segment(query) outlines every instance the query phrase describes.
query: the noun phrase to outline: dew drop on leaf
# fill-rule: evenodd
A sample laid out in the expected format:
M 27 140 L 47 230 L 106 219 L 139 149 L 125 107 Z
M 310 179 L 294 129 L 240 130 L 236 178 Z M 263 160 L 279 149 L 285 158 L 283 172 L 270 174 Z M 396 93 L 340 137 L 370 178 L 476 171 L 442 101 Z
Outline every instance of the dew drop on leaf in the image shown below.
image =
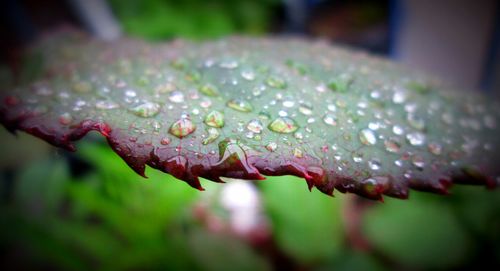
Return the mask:
M 238 61 L 234 59 L 231 59 L 227 58 L 229 59 L 225 59 L 219 63 L 219 67 L 226 69 L 234 69 L 238 67 L 239 65 Z
M 381 168 L 381 164 L 379 160 L 377 159 L 371 159 L 373 160 L 369 160 L 368 163 L 369 168 L 375 171 L 380 169 Z
M 253 119 L 248 122 L 247 127 L 248 130 L 254 133 L 259 134 L 261 133 L 264 127 L 261 121 L 257 119 Z
M 253 109 L 252 105 L 248 102 L 244 100 L 238 99 L 232 99 L 227 102 L 227 105 L 228 107 L 241 112 L 251 112 Z
M 425 143 L 425 135 L 419 132 L 413 132 L 415 133 L 411 133 L 407 134 L 406 138 L 409 143 L 413 146 L 419 146 Z
M 217 128 L 211 127 L 210 126 L 207 130 L 208 135 L 207 136 L 202 142 L 202 144 L 206 145 L 211 143 L 215 141 L 220 135 L 220 134 Z
M 337 117 L 335 115 L 331 114 L 326 114 L 323 118 L 324 123 L 331 126 L 336 126 L 337 124 Z
M 125 96 L 131 98 L 133 98 L 137 96 L 137 94 L 134 90 L 130 89 L 129 89 L 125 91 Z
M 386 151 L 393 153 L 395 153 L 399 152 L 400 148 L 400 144 L 396 141 L 391 139 L 387 140 L 386 139 L 384 143 Z
M 207 84 L 202 85 L 199 89 L 200 92 L 208 96 L 215 97 L 219 95 L 219 92 L 216 86 L 212 84 L 207 83 Z
M 367 145 L 372 145 L 376 144 L 377 140 L 375 134 L 372 130 L 368 129 L 364 129 L 359 132 L 359 138 L 362 144 Z
M 347 92 L 350 86 L 353 81 L 353 78 L 348 74 L 345 74 L 345 73 L 335 78 L 330 80 L 327 85 L 331 90 L 341 92 Z
M 266 84 L 271 87 L 279 89 L 285 89 L 287 86 L 286 80 L 282 78 L 275 75 L 270 75 L 272 76 L 267 77 L 265 81 Z
M 290 133 L 294 132 L 299 128 L 295 121 L 293 119 L 286 117 L 279 117 L 271 122 L 268 127 L 271 131 L 279 133 Z
M 134 107 L 130 109 L 131 112 L 137 116 L 141 117 L 146 118 L 152 117 L 158 114 L 161 106 L 157 103 L 149 102 L 145 102 L 141 104 Z
M 419 130 L 423 130 L 425 127 L 425 123 L 424 119 L 423 119 L 419 117 L 414 114 L 408 114 L 407 116 L 407 120 L 410 125 L 411 126 L 416 129 Z
M 204 121 L 206 125 L 213 127 L 220 128 L 224 126 L 224 115 L 222 112 L 215 110 L 207 114 Z
M 397 135 L 402 135 L 404 133 L 404 129 L 400 126 L 396 125 L 394 127 L 393 125 L 392 132 Z
M 73 119 L 73 118 L 69 113 L 65 112 L 66 113 L 62 113 L 59 117 L 59 123 L 63 125 L 67 125 L 71 124 L 71 123 Z
M 166 145 L 170 144 L 171 140 L 169 137 L 165 137 L 160 140 L 160 144 L 165 145 Z
M 293 155 L 297 158 L 302 158 L 303 156 L 303 152 L 302 150 L 298 148 L 294 148 L 293 151 Z
M 251 81 L 255 79 L 256 78 L 256 74 L 255 74 L 254 70 L 247 68 L 246 68 L 242 70 L 240 74 L 242 78 L 244 78 L 246 80 Z
M 271 142 L 266 145 L 266 149 L 271 152 L 274 152 L 277 148 L 278 144 L 277 146 L 277 143 L 273 142 Z
M 304 104 L 301 104 L 299 107 L 299 112 L 303 114 L 304 115 L 308 116 L 312 114 L 312 107 L 308 105 Z
M 354 152 L 352 155 L 352 160 L 356 163 L 361 163 L 363 160 L 363 156 L 361 154 Z
M 169 96 L 169 100 L 174 103 L 182 103 L 184 100 L 184 94 L 180 91 L 172 91 Z
M 106 100 L 100 100 L 95 103 L 95 107 L 98 109 L 105 110 L 115 109 L 119 107 L 120 106 L 116 103 L 112 101 Z
M 436 143 L 430 143 L 428 146 L 428 148 L 429 152 L 435 155 L 440 155 L 442 152 L 442 146 L 440 144 Z
M 169 129 L 169 133 L 179 138 L 182 138 L 194 132 L 196 128 L 196 127 L 193 123 L 189 117 L 183 117 L 173 123 Z
M 414 166 L 420 169 L 424 167 L 425 166 L 425 162 L 423 157 L 419 155 L 413 155 L 411 161 Z

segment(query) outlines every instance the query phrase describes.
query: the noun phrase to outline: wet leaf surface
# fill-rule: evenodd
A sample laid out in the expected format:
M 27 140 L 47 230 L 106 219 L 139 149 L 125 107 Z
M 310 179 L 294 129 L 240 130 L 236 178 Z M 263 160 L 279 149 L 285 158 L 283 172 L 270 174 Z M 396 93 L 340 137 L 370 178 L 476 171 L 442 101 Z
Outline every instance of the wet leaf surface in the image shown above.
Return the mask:
M 74 150 L 73 142 L 95 129 L 105 136 L 113 149 L 138 173 L 143 175 L 146 165 L 171 174 L 198 189 L 202 189 L 198 177 L 220 182 L 219 177 L 250 179 L 264 179 L 264 175 L 293 175 L 305 178 L 310 188 L 315 187 L 328 195 L 335 190 L 356 193 L 372 199 L 382 199 L 382 194 L 406 199 L 409 188 L 444 193 L 453 182 L 483 184 L 494 188 L 499 182 L 498 158 L 500 109 L 499 103 L 479 95 L 460 92 L 439 82 L 383 59 L 320 42 L 305 41 L 297 39 L 261 39 L 237 37 L 202 43 L 195 43 L 179 40 L 167 43 L 149 43 L 126 39 L 109 43 L 96 41 L 78 33 L 63 31 L 46 37 L 28 53 L 39 57 L 33 82 L 3 88 L 0 109 L 0 120 L 7 129 L 25 131 L 64 149 Z

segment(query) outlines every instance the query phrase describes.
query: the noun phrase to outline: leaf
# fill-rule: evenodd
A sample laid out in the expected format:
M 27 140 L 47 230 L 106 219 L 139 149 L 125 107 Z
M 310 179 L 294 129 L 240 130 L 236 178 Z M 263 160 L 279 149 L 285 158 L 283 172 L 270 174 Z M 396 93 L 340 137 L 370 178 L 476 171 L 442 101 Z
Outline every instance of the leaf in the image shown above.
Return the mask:
M 343 222 L 341 214 L 342 204 L 338 199 L 335 201 L 325 197 L 318 197 L 312 193 L 307 193 L 301 186 L 296 177 L 287 176 L 280 179 L 274 177 L 272 181 L 265 182 L 261 183 L 264 202 L 273 227 L 273 235 L 276 236 L 276 240 L 281 247 L 285 251 L 294 258 L 306 263 L 312 263 L 324 261 L 342 252 L 344 239 L 342 234 L 343 228 Z
M 453 214 L 450 208 L 428 197 L 416 197 L 410 201 L 397 204 L 391 201 L 383 205 L 378 205 L 368 209 L 363 224 L 365 234 L 375 247 L 400 263 L 412 268 L 431 269 L 457 267 L 466 260 L 472 244 L 470 236 L 461 225 L 460 221 Z
M 270 270 L 270 266 L 262 257 L 257 254 L 246 244 L 241 240 L 225 235 L 212 233 L 197 229 L 194 229 L 189 236 L 189 244 L 194 258 L 199 265 L 200 270 L 257 270 Z
M 473 93 L 461 93 L 441 83 L 383 59 L 342 48 L 333 47 L 325 43 L 281 38 L 245 38 L 237 37 L 202 43 L 196 43 L 180 40 L 162 44 L 125 39 L 114 42 L 99 42 L 72 31 L 61 31 L 45 38 L 32 50 L 42 55 L 42 71 L 32 84 L 18 86 L 2 93 L 0 120 L 11 131 L 20 129 L 68 150 L 74 150 L 73 142 L 93 129 L 105 136 L 113 149 L 138 173 L 143 176 L 146 164 L 176 177 L 201 190 L 199 176 L 219 183 L 221 177 L 248 179 L 264 179 L 263 175 L 293 175 L 305 178 L 310 188 L 315 187 L 328 195 L 335 189 L 381 200 L 383 194 L 406 199 L 409 188 L 444 193 L 453 182 L 481 184 L 493 187 L 499 183 L 499 125 L 500 107 L 498 102 Z

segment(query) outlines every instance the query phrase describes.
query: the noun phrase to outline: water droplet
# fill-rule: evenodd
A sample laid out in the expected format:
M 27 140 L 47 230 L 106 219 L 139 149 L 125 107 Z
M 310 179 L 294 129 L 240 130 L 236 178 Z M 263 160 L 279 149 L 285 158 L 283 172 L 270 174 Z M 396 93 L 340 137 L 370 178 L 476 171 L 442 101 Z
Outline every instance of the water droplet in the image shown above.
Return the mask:
M 63 125 L 67 125 L 71 124 L 72 120 L 73 122 L 73 117 L 68 113 L 66 112 L 62 114 L 59 117 L 59 123 Z
M 378 196 L 388 187 L 389 183 L 389 177 L 377 176 L 365 179 L 360 182 L 364 191 L 369 195 L 374 196 Z
M 253 109 L 252 105 L 248 102 L 244 100 L 238 99 L 232 99 L 227 102 L 227 106 L 235 110 L 242 112 L 251 112 Z
M 320 147 L 321 152 L 325 153 L 328 152 L 329 148 L 328 145 L 324 145 Z
M 137 93 L 133 90 L 129 89 L 125 91 L 125 96 L 131 98 L 133 98 L 137 96 Z
M 224 114 L 221 112 L 214 110 L 207 114 L 205 118 L 204 123 L 209 126 L 219 128 L 224 126 Z
M 290 133 L 294 132 L 299 128 L 295 121 L 293 119 L 286 117 L 279 117 L 270 123 L 268 127 L 271 131 L 279 133 Z
M 250 120 L 247 125 L 247 129 L 252 132 L 258 134 L 260 134 L 264 128 L 262 123 L 261 121 L 257 119 L 252 119 L 254 120 Z
M 373 159 L 369 161 L 368 160 L 368 164 L 369 168 L 375 171 L 379 170 L 381 167 L 381 162 L 377 159 Z
M 218 89 L 215 85 L 208 83 L 203 85 L 199 88 L 199 90 L 200 92 L 208 96 L 214 97 L 219 95 L 219 93 Z
M 355 163 L 359 163 L 363 161 L 363 156 L 360 154 L 355 152 L 355 153 L 352 154 L 352 159 Z
M 169 130 L 169 133 L 179 138 L 182 138 L 194 132 L 196 128 L 196 126 L 194 125 L 189 117 L 182 117 L 182 118 L 178 120 L 172 124 Z
M 172 91 L 169 96 L 169 100 L 174 103 L 179 103 L 184 102 L 184 94 L 180 91 Z
M 171 92 L 175 90 L 176 88 L 176 87 L 173 83 L 169 82 L 166 82 L 168 83 L 158 85 L 155 89 L 155 92 L 159 94 L 163 94 Z
M 406 138 L 409 143 L 414 146 L 419 146 L 425 143 L 425 135 L 419 132 L 414 132 L 416 133 L 411 133 L 407 134 Z
M 247 69 L 243 69 L 240 74 L 245 80 L 251 81 L 255 79 L 256 78 L 256 74 L 255 74 L 254 70 L 246 68 Z
M 371 98 L 376 100 L 379 99 L 380 99 L 381 95 L 380 91 L 376 90 L 375 90 L 371 92 L 370 95 Z
M 392 130 L 394 134 L 398 135 L 402 135 L 404 133 L 404 129 L 401 127 L 396 125 L 394 126 L 393 126 Z
M 91 83 L 90 83 L 86 81 L 79 81 L 74 83 L 73 83 L 72 87 L 73 91 L 80 93 L 87 93 L 91 91 L 92 87 Z
M 274 88 L 283 89 L 287 87 L 287 83 L 286 82 L 283 78 L 273 75 L 270 75 L 265 81 L 265 83 L 269 86 Z
M 428 146 L 428 148 L 429 152 L 435 155 L 440 155 L 442 152 L 442 146 L 440 144 L 434 143 L 430 143 Z
M 219 63 L 219 67 L 227 69 L 234 69 L 238 67 L 239 65 L 238 61 L 234 59 L 224 59 Z
M 146 102 L 130 109 L 131 112 L 140 117 L 146 118 L 155 116 L 159 113 L 161 106 L 157 103 L 150 102 Z
M 424 119 L 419 117 L 414 114 L 408 114 L 407 116 L 407 120 L 410 125 L 411 126 L 416 129 L 419 130 L 423 130 L 425 127 L 425 123 Z
M 282 110 L 281 109 L 278 113 L 278 114 L 280 117 L 284 117 L 288 116 L 288 113 L 286 111 Z
M 290 108 L 294 106 L 295 104 L 296 103 L 292 100 L 284 100 L 286 101 L 282 101 L 284 102 L 282 103 L 284 107 Z
M 215 141 L 220 135 L 219 130 L 213 127 L 209 127 L 207 130 L 208 135 L 202 142 L 203 145 L 206 145 L 211 143 Z
M 353 77 L 348 74 L 344 73 L 339 76 L 329 81 L 327 85 L 331 90 L 341 92 L 347 92 L 349 88 L 353 81 Z
M 295 69 L 300 75 L 304 75 L 306 74 L 308 69 L 307 68 L 305 65 L 293 60 L 289 59 L 284 63 L 291 68 Z
M 407 98 L 407 93 L 401 90 L 402 89 L 397 89 L 394 94 L 392 99 L 394 104 L 401 104 L 405 102 Z
M 371 122 L 368 124 L 368 128 L 374 131 L 378 130 L 380 127 L 381 126 L 379 122 Z
M 166 145 L 170 144 L 171 140 L 170 138 L 166 137 L 165 137 L 160 140 L 160 144 L 165 145 Z
M 271 152 L 274 152 L 277 148 L 278 147 L 277 143 L 273 142 L 271 142 L 266 145 L 266 149 Z
M 115 109 L 119 107 L 120 106 L 116 103 L 112 101 L 106 100 L 100 100 L 96 102 L 95 106 L 97 109 L 106 110 Z
M 301 132 L 295 132 L 294 135 L 295 138 L 299 140 L 301 140 L 305 137 L 304 136 Z
M 298 148 L 294 148 L 293 151 L 293 155 L 297 158 L 303 158 L 303 154 L 302 150 Z
M 153 121 L 152 126 L 155 132 L 158 132 L 160 129 L 162 125 L 157 121 L 155 121 L 157 120 Z
M 416 167 L 420 169 L 421 169 L 425 166 L 425 162 L 423 157 L 419 155 L 413 155 L 412 158 L 412 164 Z
M 400 148 L 400 144 L 396 141 L 391 139 L 390 140 L 386 140 L 384 143 L 386 151 L 393 153 L 395 153 L 399 152 Z
M 307 116 L 311 115 L 312 113 L 312 107 L 309 105 L 305 104 L 301 104 L 299 107 L 299 112 Z
M 212 105 L 212 101 L 209 99 L 202 99 L 200 102 L 200 106 L 203 108 L 208 108 Z
M 377 141 L 375 133 L 372 130 L 368 129 L 364 129 L 359 132 L 359 138 L 362 144 L 367 145 L 372 145 L 376 144 Z
M 323 119 L 324 123 L 328 125 L 335 126 L 337 125 L 337 117 L 334 115 L 329 113 L 327 114 L 323 117 Z

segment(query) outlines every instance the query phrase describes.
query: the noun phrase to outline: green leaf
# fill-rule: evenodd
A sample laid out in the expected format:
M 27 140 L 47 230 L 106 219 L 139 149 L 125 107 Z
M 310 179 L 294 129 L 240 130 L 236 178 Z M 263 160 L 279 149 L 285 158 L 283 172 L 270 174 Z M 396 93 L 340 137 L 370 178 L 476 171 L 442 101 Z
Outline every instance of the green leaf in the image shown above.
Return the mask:
M 66 183 L 68 179 L 68 170 L 66 165 L 63 161 L 55 159 L 51 159 L 32 164 L 21 171 L 15 183 L 15 199 L 19 205 L 29 213 L 34 216 L 42 217 L 50 215 L 55 212 L 60 205 L 63 198 L 66 187 Z
M 190 250 L 199 266 L 201 270 L 213 271 L 236 270 L 270 270 L 270 267 L 266 261 L 241 240 L 235 238 L 227 235 L 208 232 L 196 229 L 190 233 L 189 238 Z
M 415 193 L 415 198 L 405 203 L 389 201 L 384 204 L 380 204 L 367 210 L 363 223 L 364 232 L 375 247 L 391 258 L 408 267 L 426 269 L 447 268 L 456 267 L 466 260 L 470 249 L 471 241 L 470 237 L 461 225 L 459 220 L 454 216 L 450 208 L 429 197 L 420 197 Z
M 320 262 L 337 255 L 342 251 L 343 239 L 343 229 L 341 213 L 342 202 L 342 198 L 337 198 L 335 201 L 325 197 L 320 197 L 303 189 L 303 185 L 297 177 L 288 176 L 279 178 L 269 178 L 270 180 L 259 183 L 262 190 L 265 207 L 270 217 L 273 232 L 279 245 L 290 255 L 306 263 Z
M 199 176 L 217 182 L 223 177 L 246 179 L 264 179 L 263 175 L 293 175 L 305 178 L 310 188 L 315 187 L 329 195 L 335 190 L 356 193 L 372 199 L 382 199 L 382 194 L 406 199 L 409 188 L 444 193 L 452 183 L 484 184 L 491 187 L 498 185 L 500 172 L 496 162 L 499 157 L 500 104 L 474 93 L 461 93 L 435 80 L 380 58 L 318 42 L 279 38 L 229 38 L 203 43 L 194 43 L 182 40 L 161 44 L 125 39 L 115 42 L 98 42 L 78 33 L 64 31 L 48 36 L 33 49 L 42 54 L 42 71 L 37 80 L 1 93 L 0 122 L 10 130 L 19 129 L 40 137 L 57 146 L 74 151 L 73 142 L 92 130 L 100 132 L 119 155 L 140 175 L 144 175 L 146 165 L 168 173 L 202 191 Z

